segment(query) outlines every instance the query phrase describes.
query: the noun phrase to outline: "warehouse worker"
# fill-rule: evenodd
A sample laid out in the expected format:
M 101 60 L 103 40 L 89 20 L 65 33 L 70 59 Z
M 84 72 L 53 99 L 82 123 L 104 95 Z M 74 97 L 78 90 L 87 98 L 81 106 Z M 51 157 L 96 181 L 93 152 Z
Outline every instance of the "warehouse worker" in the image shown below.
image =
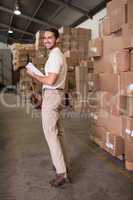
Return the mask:
M 47 61 L 45 65 L 45 76 L 43 77 L 38 76 L 33 74 L 29 71 L 26 72 L 34 79 L 43 84 L 44 94 L 43 93 L 42 114 L 42 123 L 45 136 L 46 140 L 48 144 L 52 160 L 53 166 L 54 167 L 56 171 L 56 175 L 55 177 L 50 183 L 52 186 L 57 187 L 64 184 L 69 181 L 66 166 L 66 161 L 60 138 L 62 137 L 62 133 L 59 129 L 59 121 L 60 113 L 62 105 L 62 101 L 63 97 L 67 71 L 67 66 L 65 58 L 63 54 L 58 46 L 59 38 L 59 31 L 53 28 L 48 28 L 50 29 L 45 30 L 43 39 L 45 47 L 46 47 L 49 52 L 49 56 Z

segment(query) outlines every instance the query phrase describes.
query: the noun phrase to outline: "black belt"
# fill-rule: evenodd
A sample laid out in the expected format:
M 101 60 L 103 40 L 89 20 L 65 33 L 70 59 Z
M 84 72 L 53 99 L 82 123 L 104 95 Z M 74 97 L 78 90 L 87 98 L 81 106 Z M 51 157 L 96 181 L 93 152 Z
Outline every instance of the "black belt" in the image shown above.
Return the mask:
M 48 88 L 44 88 L 44 90 L 57 90 L 64 91 L 64 89 L 62 88 L 54 88 L 56 89 Z

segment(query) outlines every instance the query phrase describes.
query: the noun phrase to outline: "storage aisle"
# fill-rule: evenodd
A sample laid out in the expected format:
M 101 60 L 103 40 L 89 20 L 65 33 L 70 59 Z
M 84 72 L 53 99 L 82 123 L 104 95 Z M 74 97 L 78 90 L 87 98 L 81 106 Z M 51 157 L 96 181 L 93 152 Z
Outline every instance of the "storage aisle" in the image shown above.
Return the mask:
M 133 173 L 130 173 L 125 170 L 123 165 L 119 160 L 115 159 L 89 140 L 88 125 L 88 119 L 80 118 L 65 118 L 65 127 L 68 143 L 68 153 L 71 159 L 72 167 L 72 172 L 71 172 L 73 183 L 65 185 L 60 188 L 53 188 L 49 185 L 49 181 L 54 175 L 51 164 L 49 153 L 42 130 L 40 117 L 38 113 L 32 119 L 33 113 L 27 114 L 25 108 L 7 108 L 1 105 L 0 106 L 0 180 L 0 199 L 4 200 L 76 200 L 82 199 L 83 200 L 125 200 L 133 200 Z M 10 103 L 15 101 L 15 94 L 6 94 Z

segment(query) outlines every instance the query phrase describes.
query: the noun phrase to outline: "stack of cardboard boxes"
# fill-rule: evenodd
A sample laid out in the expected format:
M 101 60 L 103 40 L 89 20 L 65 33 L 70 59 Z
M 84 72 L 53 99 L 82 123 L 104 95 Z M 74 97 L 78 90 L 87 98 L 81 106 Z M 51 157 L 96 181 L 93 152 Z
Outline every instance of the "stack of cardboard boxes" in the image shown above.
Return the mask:
M 82 64 L 82 66 L 78 66 L 75 68 L 75 72 L 76 86 L 76 96 L 74 106 L 74 110 L 78 112 L 86 112 L 87 104 L 87 99 L 88 89 L 87 78 L 88 70 L 88 66 Z
M 92 66 L 92 63 L 88 62 L 88 43 L 91 38 L 91 29 L 77 28 L 63 27 L 63 32 L 60 37 L 60 46 L 67 60 L 68 67 L 68 71 L 69 75 L 67 80 L 68 84 L 67 91 L 71 93 L 70 95 L 72 96 L 73 101 L 72 105 L 75 111 L 79 112 L 86 111 L 86 101 L 88 88 L 87 81 L 87 76 L 89 67 Z M 72 92 L 71 86 L 69 89 L 70 82 L 72 83 L 72 81 L 71 77 L 74 77 L 75 81 L 73 84 L 74 87 Z M 73 69 L 73 70 L 70 69 L 74 68 Z
M 90 128 L 91 138 L 98 144 L 113 155 L 121 159 L 125 158 L 126 168 L 133 171 L 133 158 L 132 154 L 133 146 L 133 102 L 133 92 L 132 88 L 133 78 L 132 56 L 133 42 L 133 28 L 132 15 L 133 4 L 132 0 L 111 0 L 107 5 L 107 16 L 104 21 L 100 25 L 100 38 L 95 39 L 89 42 L 89 57 L 94 58 L 94 74 L 90 74 L 88 78 L 88 83 L 91 76 L 91 78 L 93 87 L 91 88 L 91 92 L 88 97 L 88 101 L 90 116 Z
M 20 44 L 16 43 L 11 46 L 11 50 L 13 55 L 13 66 L 14 70 L 19 70 L 20 74 L 20 76 L 18 84 L 18 92 L 20 95 L 21 96 L 26 96 L 28 93 L 33 91 L 36 92 L 40 91 L 41 86 L 39 86 L 39 90 L 37 84 L 33 82 L 33 80 L 27 75 L 25 67 L 26 65 L 29 61 L 33 63 L 35 66 L 41 70 L 44 67 L 47 57 L 46 51 L 43 44 L 39 41 L 42 40 L 39 36 L 43 34 L 39 31 L 36 35 L 36 39 L 35 44 Z
M 36 37 L 35 41 L 35 45 L 36 55 L 35 55 L 33 59 L 32 57 L 32 63 L 37 66 L 37 67 L 41 69 L 42 68 L 44 68 L 45 63 L 47 59 L 47 51 L 44 45 L 43 39 L 44 35 L 44 31 L 38 31 L 36 34 L 35 39 Z
M 80 61 L 83 59 L 87 60 L 88 50 L 88 42 L 91 38 L 91 31 L 90 29 L 78 28 L 63 27 L 63 32 L 60 37 L 60 46 L 65 55 L 67 59 L 68 66 L 74 66 L 79 65 Z
M 16 70 L 20 68 L 25 66 L 27 63 L 28 59 L 27 55 L 27 51 L 24 46 L 24 45 L 16 43 L 15 43 L 11 46 L 11 50 L 13 55 L 13 62 L 12 60 L 13 65 L 13 69 Z

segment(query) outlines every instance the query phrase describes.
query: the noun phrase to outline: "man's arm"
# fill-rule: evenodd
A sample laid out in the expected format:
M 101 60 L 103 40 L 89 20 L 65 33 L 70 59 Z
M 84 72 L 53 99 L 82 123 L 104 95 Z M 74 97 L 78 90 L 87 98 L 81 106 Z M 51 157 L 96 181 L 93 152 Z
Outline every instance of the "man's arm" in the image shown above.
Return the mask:
M 34 74 L 28 70 L 27 71 L 28 75 L 29 75 L 34 79 L 38 81 L 39 83 L 49 85 L 51 86 L 54 85 L 57 80 L 59 75 L 55 73 L 48 73 L 48 76 L 43 76 L 45 77 L 39 76 Z

